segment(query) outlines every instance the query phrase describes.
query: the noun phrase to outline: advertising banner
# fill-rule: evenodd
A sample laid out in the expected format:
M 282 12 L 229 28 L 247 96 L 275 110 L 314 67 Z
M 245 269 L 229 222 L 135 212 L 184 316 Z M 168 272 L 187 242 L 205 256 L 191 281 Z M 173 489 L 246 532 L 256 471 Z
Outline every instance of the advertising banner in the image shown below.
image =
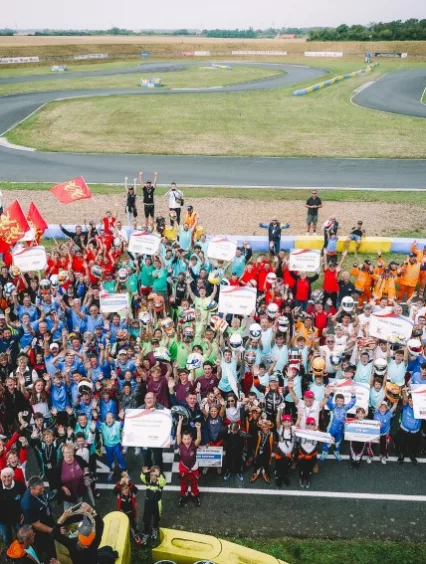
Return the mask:
M 297 437 L 310 440 L 331 444 L 335 441 L 334 440 L 329 433 L 307 429 L 297 428 L 299 427 L 294 427 L 294 432 Z
M 344 439 L 350 441 L 380 443 L 380 422 L 373 420 L 360 420 L 352 419 L 346 421 L 344 429 Z
M 290 252 L 289 271 L 315 272 L 320 269 L 321 252 L 317 250 L 303 249 L 297 249 Z
M 4 57 L 0 58 L 0 64 L 14 64 L 35 63 L 40 63 L 39 58 L 40 57 L 37 56 L 33 57 Z
M 196 458 L 199 467 L 221 467 L 223 459 L 223 447 L 212 447 L 200 447 L 197 449 Z
M 141 409 L 127 409 L 125 415 L 122 439 L 122 445 L 130 447 L 165 448 L 169 447 L 172 424 L 172 420 L 170 410 L 166 409 L 155 409 L 154 411 Z
M 131 234 L 128 248 L 130 252 L 133 252 L 137 254 L 143 254 L 152 255 L 158 252 L 160 241 L 160 237 L 157 235 L 150 232 L 144 231 L 136 232 Z
M 29 247 L 18 251 L 12 255 L 13 260 L 13 264 L 19 268 L 21 272 L 25 272 L 43 270 L 46 268 L 47 262 L 45 247 L 41 246 L 37 246 L 33 247 Z
M 411 390 L 413 405 L 414 414 L 415 418 L 420 419 L 426 419 L 426 384 L 411 384 Z
M 231 51 L 232 55 L 240 56 L 244 56 L 248 55 L 252 56 L 285 56 L 287 55 L 287 51 L 263 51 L 243 50 L 237 51 L 239 50 L 235 51 Z
M 386 340 L 388 339 L 392 340 L 392 337 L 396 337 L 407 340 L 411 337 L 412 330 L 414 323 L 410 318 L 392 313 L 372 313 L 368 319 L 369 325 L 369 336 L 376 337 Z
M 257 292 L 256 288 L 250 287 L 222 286 L 220 290 L 218 308 L 219 312 L 247 316 L 252 314 L 256 308 L 256 298 Z
M 343 52 L 305 52 L 304 55 L 308 57 L 343 57 Z
M 385 52 L 378 52 L 373 54 L 375 56 L 373 57 L 384 58 L 407 58 L 408 54 L 409 53 L 405 53 L 397 52 L 399 53 Z
M 125 312 L 129 311 L 130 304 L 129 303 L 129 295 L 126 293 L 114 293 L 110 294 L 103 291 L 100 295 L 100 309 L 101 313 L 112 313 Z
M 225 261 L 232 261 L 236 255 L 237 243 L 228 239 L 225 237 L 217 237 L 212 239 L 208 242 L 207 253 L 207 257 L 213 259 Z
M 74 60 L 81 60 L 100 59 L 107 59 L 109 54 L 105 53 L 97 53 L 95 54 L 86 54 L 74 55 Z

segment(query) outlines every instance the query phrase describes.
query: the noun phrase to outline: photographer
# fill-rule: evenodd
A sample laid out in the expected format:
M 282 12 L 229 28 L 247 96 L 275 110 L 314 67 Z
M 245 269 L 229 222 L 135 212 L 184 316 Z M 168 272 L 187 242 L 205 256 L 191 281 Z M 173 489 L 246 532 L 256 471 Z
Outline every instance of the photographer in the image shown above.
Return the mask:
M 168 205 L 170 213 L 170 223 L 173 228 L 176 220 L 177 225 L 180 225 L 181 208 L 184 204 L 184 195 L 182 191 L 178 190 L 175 182 L 173 182 L 169 191 L 165 195 L 168 199 Z M 176 215 L 176 219 L 174 219 L 174 215 Z

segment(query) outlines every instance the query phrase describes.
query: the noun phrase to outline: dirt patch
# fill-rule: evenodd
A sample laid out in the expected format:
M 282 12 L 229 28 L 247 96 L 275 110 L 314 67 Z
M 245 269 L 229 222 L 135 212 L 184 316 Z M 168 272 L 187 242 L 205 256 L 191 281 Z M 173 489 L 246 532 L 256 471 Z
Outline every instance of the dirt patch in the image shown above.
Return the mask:
M 302 201 L 286 201 L 278 202 L 224 198 L 195 198 L 185 202 L 193 205 L 200 218 L 200 223 L 208 234 L 229 234 L 258 235 L 265 234 L 265 230 L 258 226 L 260 222 L 268 222 L 274 217 L 284 223 L 290 222 L 291 226 L 285 233 L 289 235 L 300 235 L 306 233 L 306 210 Z M 329 217 L 334 215 L 342 227 L 341 236 L 346 235 L 359 219 L 363 221 L 368 236 L 390 236 L 408 227 L 412 230 L 423 228 L 423 218 L 417 213 L 413 213 L 414 207 L 409 205 L 372 202 L 349 203 L 345 202 L 324 202 L 324 208 L 320 210 L 319 221 L 321 225 Z M 14 199 L 19 199 L 25 214 L 31 201 L 35 203 L 48 223 L 81 223 L 85 219 L 99 221 L 108 209 L 117 214 L 120 219 L 125 220 L 124 212 L 125 194 L 95 195 L 90 199 L 67 205 L 60 205 L 50 192 L 40 191 L 15 191 L 11 192 L 4 191 L 5 205 L 9 205 Z M 156 213 L 161 212 L 167 217 L 168 213 L 167 200 L 163 195 L 156 198 Z M 143 212 L 139 195 L 138 200 L 139 214 Z

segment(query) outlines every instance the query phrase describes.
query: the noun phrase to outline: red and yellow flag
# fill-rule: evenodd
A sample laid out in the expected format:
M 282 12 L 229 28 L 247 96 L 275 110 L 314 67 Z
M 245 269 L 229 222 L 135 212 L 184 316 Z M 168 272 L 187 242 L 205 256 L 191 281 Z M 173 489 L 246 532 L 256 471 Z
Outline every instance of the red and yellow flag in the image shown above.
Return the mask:
M 31 202 L 27 216 L 27 220 L 29 225 L 34 231 L 34 237 L 36 241 L 39 241 L 42 236 L 44 232 L 48 227 L 48 225 L 33 202 Z
M 64 183 L 56 185 L 50 189 L 53 194 L 61 203 L 66 204 L 79 200 L 86 199 L 90 198 L 92 195 L 83 177 L 79 177 Z
M 30 228 L 20 205 L 16 199 L 6 210 L 3 214 L 0 215 L 0 252 L 4 252 L 21 239 Z

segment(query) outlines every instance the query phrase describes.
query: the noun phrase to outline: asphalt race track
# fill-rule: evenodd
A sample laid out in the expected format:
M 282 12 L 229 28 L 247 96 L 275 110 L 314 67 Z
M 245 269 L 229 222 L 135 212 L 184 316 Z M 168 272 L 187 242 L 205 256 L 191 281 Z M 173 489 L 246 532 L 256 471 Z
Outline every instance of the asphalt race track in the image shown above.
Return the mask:
M 400 70 L 387 74 L 354 96 L 352 100 L 355 104 L 377 110 L 394 113 L 426 118 L 426 105 L 421 102 L 423 94 L 426 88 L 426 69 L 408 69 L 404 70 Z
M 148 171 L 159 170 L 161 174 L 161 183 L 167 184 L 174 181 L 182 185 L 198 185 L 300 187 L 346 187 L 399 189 L 404 188 L 425 189 L 426 160 L 291 158 L 162 156 L 31 152 L 0 147 L 0 181 L 30 181 L 60 182 L 81 174 L 89 182 L 122 182 L 125 176 L 132 178 L 141 169 Z M 268 68 L 278 68 L 287 71 L 287 75 L 219 88 L 173 90 L 159 89 L 93 90 L 62 91 L 4 96 L 0 98 L 0 136 L 45 104 L 53 100 L 89 96 L 105 96 L 129 94 L 148 95 L 168 95 L 189 93 L 220 93 L 268 89 L 294 85 L 324 75 L 326 71 L 301 65 L 267 64 L 269 63 L 237 63 Z M 154 73 L 181 69 L 199 63 L 176 63 L 146 64 L 141 67 L 84 73 L 70 73 L 29 77 L 1 78 L 0 83 L 12 83 L 86 76 L 102 76 L 146 72 Z

